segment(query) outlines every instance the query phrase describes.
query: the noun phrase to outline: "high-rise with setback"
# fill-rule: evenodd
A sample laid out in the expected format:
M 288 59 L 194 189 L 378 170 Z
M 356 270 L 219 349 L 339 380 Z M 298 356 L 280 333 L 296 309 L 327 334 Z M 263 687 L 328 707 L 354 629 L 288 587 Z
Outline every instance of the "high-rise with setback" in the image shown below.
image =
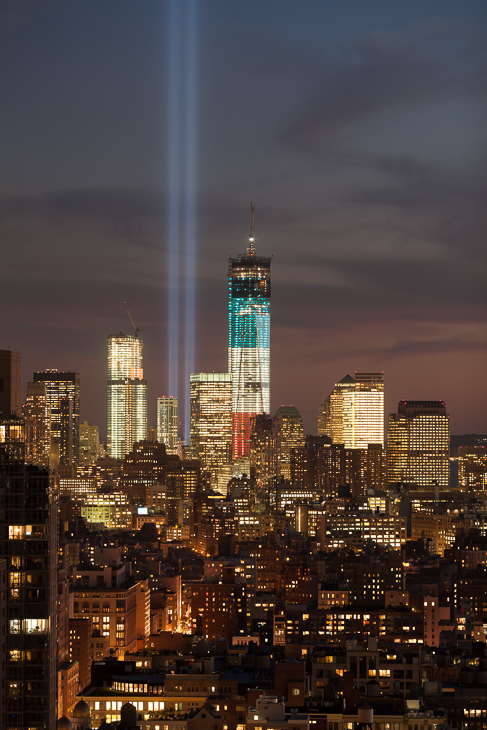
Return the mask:
M 147 381 L 143 379 L 142 355 L 143 341 L 136 335 L 119 334 L 108 336 L 107 406 L 107 447 L 109 456 L 118 459 L 123 459 L 132 449 L 134 443 L 146 439 L 147 435 Z
M 229 329 L 228 370 L 232 377 L 232 435 L 234 459 L 248 455 L 251 419 L 257 414 L 270 412 L 270 297 L 271 293 L 270 276 L 271 258 L 257 256 L 254 249 L 253 222 L 253 208 L 251 204 L 251 225 L 247 252 L 236 257 L 230 257 L 228 274 L 229 288 Z
M 345 448 L 352 449 L 367 449 L 369 444 L 379 444 L 384 447 L 384 377 L 382 372 L 376 373 L 355 372 L 355 378 L 347 375 L 339 381 L 320 409 L 319 424 L 319 434 L 329 436 L 334 444 L 344 444 Z

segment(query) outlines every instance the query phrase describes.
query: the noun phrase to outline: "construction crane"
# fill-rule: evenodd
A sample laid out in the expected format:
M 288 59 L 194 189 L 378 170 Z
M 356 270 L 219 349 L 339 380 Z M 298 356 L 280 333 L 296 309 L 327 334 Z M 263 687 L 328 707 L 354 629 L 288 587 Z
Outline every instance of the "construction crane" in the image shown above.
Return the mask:
M 134 328 L 135 332 L 135 336 L 137 339 L 138 335 L 138 332 L 141 331 L 141 323 L 137 326 L 129 309 L 126 302 L 124 302 L 124 305 L 126 309 L 128 315 L 130 319 L 131 323 Z

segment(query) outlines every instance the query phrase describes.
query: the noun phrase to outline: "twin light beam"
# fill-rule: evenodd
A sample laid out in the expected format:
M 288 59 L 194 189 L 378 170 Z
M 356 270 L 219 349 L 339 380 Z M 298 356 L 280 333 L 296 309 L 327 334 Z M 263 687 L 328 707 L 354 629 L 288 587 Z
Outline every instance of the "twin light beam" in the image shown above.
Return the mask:
M 182 420 L 184 441 L 189 444 L 189 375 L 194 372 L 195 356 L 195 271 L 196 237 L 196 188 L 197 166 L 196 162 L 197 132 L 196 116 L 197 110 L 197 40 L 198 0 L 170 0 L 168 7 L 168 94 L 168 287 L 168 393 L 178 397 L 179 413 Z M 183 383 L 179 383 L 180 369 L 183 376 Z

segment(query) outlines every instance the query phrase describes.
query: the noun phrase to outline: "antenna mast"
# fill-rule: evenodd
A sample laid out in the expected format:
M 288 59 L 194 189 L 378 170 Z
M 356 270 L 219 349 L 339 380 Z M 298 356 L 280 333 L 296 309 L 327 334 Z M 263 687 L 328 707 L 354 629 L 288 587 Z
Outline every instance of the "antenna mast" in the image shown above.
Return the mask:
M 253 248 L 254 238 L 253 234 L 254 214 L 254 206 L 251 201 L 250 208 L 250 224 L 249 241 L 249 245 L 248 254 L 252 256 L 255 255 L 254 246 Z

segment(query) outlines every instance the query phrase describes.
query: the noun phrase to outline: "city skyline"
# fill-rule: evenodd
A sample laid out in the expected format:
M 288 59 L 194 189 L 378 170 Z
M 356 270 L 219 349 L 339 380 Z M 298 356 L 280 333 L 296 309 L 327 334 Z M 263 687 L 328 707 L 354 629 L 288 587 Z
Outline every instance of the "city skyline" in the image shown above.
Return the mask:
M 195 372 L 224 371 L 226 358 L 226 260 L 246 246 L 248 203 L 256 203 L 256 250 L 273 257 L 272 382 L 271 414 L 282 404 L 294 404 L 302 414 L 306 432 L 315 433 L 319 406 L 344 373 L 385 371 L 385 414 L 392 413 L 400 399 L 444 400 L 448 405 L 453 433 L 485 432 L 485 303 L 483 258 L 485 222 L 482 201 L 485 197 L 484 54 L 482 38 L 487 9 L 476 3 L 408 3 L 407 8 L 376 1 L 351 16 L 339 5 L 311 2 L 299 17 L 291 2 L 237 7 L 215 1 L 200 5 L 197 23 L 198 46 L 195 294 Z M 2 93 L 1 137 L 4 264 L 2 268 L 2 304 L 12 312 L 1 328 L 2 346 L 22 355 L 22 397 L 33 372 L 54 368 L 81 373 L 81 419 L 97 424 L 105 440 L 105 342 L 109 332 L 132 332 L 123 301 L 142 324 L 150 426 L 156 426 L 156 398 L 168 392 L 167 315 L 168 224 L 167 142 L 168 136 L 167 3 L 139 7 L 123 2 L 84 7 L 52 2 L 47 5 L 5 4 L 1 58 L 5 81 Z M 189 391 L 189 372 L 178 375 Z

